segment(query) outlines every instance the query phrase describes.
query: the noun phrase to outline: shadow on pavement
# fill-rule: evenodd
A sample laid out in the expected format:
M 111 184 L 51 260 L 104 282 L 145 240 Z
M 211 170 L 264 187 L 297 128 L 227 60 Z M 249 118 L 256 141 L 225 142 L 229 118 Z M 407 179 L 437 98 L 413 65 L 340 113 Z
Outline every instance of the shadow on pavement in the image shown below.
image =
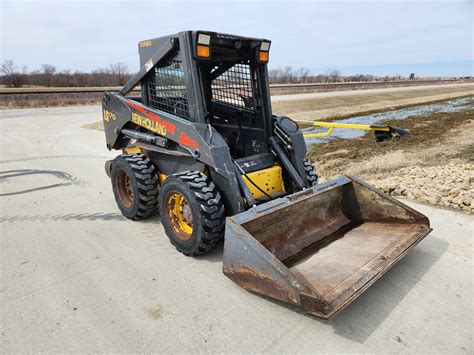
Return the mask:
M 222 265 L 223 256 L 224 242 L 224 238 L 222 238 L 216 245 L 214 249 L 210 251 L 203 255 L 202 255 L 195 257 L 199 260 L 211 262 L 220 262 Z M 223 273 L 222 276 L 224 276 Z

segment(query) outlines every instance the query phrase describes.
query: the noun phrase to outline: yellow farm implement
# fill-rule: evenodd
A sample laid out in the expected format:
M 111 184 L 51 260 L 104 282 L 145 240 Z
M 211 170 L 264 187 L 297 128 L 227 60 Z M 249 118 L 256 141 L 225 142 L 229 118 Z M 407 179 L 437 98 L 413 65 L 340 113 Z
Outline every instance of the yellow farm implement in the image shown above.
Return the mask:
M 389 126 L 373 125 L 353 124 L 332 122 L 318 121 L 297 121 L 298 123 L 302 123 L 308 125 L 319 127 L 327 128 L 327 130 L 323 132 L 311 133 L 305 133 L 303 138 L 310 138 L 327 137 L 331 135 L 336 128 L 371 131 L 374 131 L 377 142 L 393 139 L 391 138 L 399 138 L 405 135 L 409 134 L 409 131 L 401 128 Z

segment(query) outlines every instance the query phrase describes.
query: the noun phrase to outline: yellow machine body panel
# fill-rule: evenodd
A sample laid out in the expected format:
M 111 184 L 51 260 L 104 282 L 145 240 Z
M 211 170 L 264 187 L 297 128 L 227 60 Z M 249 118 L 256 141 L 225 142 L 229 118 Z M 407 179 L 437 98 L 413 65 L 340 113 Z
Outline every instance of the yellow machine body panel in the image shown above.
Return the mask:
M 248 178 L 250 178 L 260 189 L 264 191 L 269 195 L 276 193 L 285 191 L 283 179 L 282 174 L 282 168 L 277 165 L 272 166 L 272 167 L 253 172 L 247 173 L 248 179 L 244 174 L 242 176 L 253 197 L 257 199 L 266 195 L 251 183 Z
M 158 173 L 158 176 L 160 185 L 162 185 L 165 180 L 166 180 L 167 176 L 167 175 L 160 173 Z
M 141 148 L 133 146 L 131 147 L 124 148 L 122 151 L 125 153 L 130 154 L 142 153 L 141 152 Z

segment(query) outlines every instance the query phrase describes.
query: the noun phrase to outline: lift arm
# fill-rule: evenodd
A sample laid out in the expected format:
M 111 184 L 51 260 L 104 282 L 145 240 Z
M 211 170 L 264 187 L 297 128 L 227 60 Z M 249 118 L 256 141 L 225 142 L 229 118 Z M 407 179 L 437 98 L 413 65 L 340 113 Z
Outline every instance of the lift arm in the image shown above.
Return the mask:
M 120 91 L 121 94 L 125 96 L 128 93 L 143 79 L 148 72 L 150 70 L 162 59 L 170 53 L 174 49 L 178 42 L 173 38 L 168 42 L 166 42 L 158 48 L 158 49 L 146 63 L 124 86 Z

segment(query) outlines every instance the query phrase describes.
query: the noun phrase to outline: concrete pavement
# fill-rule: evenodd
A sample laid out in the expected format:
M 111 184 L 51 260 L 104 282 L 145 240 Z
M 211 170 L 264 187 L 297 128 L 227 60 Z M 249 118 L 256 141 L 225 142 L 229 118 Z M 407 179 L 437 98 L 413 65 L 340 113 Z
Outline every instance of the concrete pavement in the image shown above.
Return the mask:
M 184 257 L 167 241 L 158 216 L 142 222 L 132 222 L 122 217 L 115 204 L 109 180 L 103 170 L 104 161 L 117 154 L 106 150 L 103 132 L 82 128 L 86 124 L 100 121 L 100 107 L 71 107 L 65 108 L 0 111 L 1 144 L 0 171 L 1 280 L 0 291 L 1 317 L 1 351 L 106 352 L 410 352 L 473 353 L 473 216 L 413 203 L 409 204 L 429 216 L 434 230 L 427 238 L 338 316 L 329 322 L 320 321 L 299 311 L 250 293 L 240 288 L 222 274 L 222 244 L 210 254 L 197 258 Z

